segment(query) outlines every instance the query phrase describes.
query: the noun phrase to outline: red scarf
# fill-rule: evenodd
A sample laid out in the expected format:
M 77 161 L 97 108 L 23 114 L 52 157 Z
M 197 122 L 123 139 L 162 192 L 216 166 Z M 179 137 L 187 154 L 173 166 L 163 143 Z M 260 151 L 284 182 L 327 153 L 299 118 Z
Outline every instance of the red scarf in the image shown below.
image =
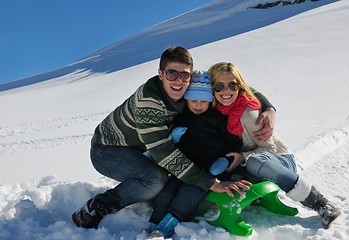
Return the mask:
M 231 104 L 229 106 L 225 106 L 221 104 L 216 105 L 217 110 L 221 112 L 223 115 L 227 115 L 228 116 L 227 129 L 229 133 L 239 136 L 242 134 L 243 130 L 240 120 L 242 115 L 246 108 L 246 107 L 250 107 L 253 109 L 260 109 L 260 104 L 258 100 L 254 99 L 255 100 L 251 100 L 247 99 L 244 95 L 239 94 L 235 101 Z

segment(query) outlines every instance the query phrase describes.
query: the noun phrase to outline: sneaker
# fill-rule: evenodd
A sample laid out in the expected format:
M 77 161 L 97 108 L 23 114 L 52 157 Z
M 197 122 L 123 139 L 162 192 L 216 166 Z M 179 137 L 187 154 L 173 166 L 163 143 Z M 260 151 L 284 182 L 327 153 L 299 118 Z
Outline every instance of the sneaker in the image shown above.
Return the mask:
M 173 216 L 172 214 L 168 213 L 167 213 L 165 217 L 161 220 L 159 224 L 156 224 L 152 225 L 152 232 L 155 231 L 160 231 L 163 235 L 166 238 L 173 235 L 175 226 L 179 223 L 178 219 Z
M 72 214 L 72 219 L 75 224 L 79 227 L 88 228 L 93 228 L 97 229 L 99 224 L 103 217 L 96 215 L 95 211 L 90 211 L 88 207 L 88 201 L 84 206 L 77 211 Z
M 157 230 L 153 230 L 148 236 L 146 239 L 146 240 L 150 239 L 149 240 L 151 239 L 152 240 L 160 239 L 164 239 L 164 235 L 161 231 Z

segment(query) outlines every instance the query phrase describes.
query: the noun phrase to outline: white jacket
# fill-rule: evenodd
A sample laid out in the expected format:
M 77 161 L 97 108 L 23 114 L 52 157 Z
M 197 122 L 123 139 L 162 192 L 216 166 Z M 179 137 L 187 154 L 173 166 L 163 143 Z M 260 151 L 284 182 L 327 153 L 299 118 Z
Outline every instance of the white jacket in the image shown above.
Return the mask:
M 251 155 L 258 153 L 269 152 L 278 154 L 289 153 L 288 146 L 279 138 L 275 132 L 274 132 L 272 137 L 265 141 L 261 141 L 254 137 L 254 132 L 260 130 L 263 126 L 263 124 L 256 125 L 256 121 L 259 115 L 259 110 L 255 110 L 249 107 L 247 107 L 243 113 L 240 121 L 243 128 L 243 132 L 241 136 L 243 144 L 241 154 L 243 154 L 245 158 L 245 161 L 247 161 Z

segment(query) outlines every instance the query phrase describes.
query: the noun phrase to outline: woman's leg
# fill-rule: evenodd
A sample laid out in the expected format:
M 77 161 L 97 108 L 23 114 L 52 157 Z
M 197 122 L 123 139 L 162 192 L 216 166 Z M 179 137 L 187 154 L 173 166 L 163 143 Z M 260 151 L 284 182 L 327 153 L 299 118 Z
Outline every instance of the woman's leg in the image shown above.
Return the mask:
M 247 171 L 258 178 L 262 180 L 269 180 L 275 182 L 283 191 L 287 192 L 293 189 L 298 179 L 298 176 L 295 163 L 294 158 L 292 154 L 279 155 L 268 153 L 253 154 L 248 160 L 246 166 Z
M 247 161 L 247 169 L 253 174 L 265 180 L 270 180 L 275 182 L 281 189 L 285 191 L 287 196 L 293 200 L 301 203 L 305 206 L 316 211 L 320 216 L 322 223 L 325 228 L 328 228 L 333 221 L 340 215 L 340 210 L 332 203 L 325 198 L 315 187 L 310 185 L 304 178 L 298 176 L 296 172 L 296 167 L 293 155 L 292 154 L 280 155 L 275 155 L 267 153 L 265 154 L 256 154 Z

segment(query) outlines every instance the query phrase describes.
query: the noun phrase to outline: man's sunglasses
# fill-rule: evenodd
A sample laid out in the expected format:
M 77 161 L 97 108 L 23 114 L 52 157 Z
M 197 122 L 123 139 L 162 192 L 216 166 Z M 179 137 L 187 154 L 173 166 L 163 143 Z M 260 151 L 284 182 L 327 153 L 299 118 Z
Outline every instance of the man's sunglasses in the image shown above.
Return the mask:
M 226 85 L 222 82 L 216 82 L 215 84 L 214 82 L 213 88 L 215 92 L 220 92 L 224 89 Z M 228 88 L 232 91 L 236 91 L 238 88 L 238 86 L 236 82 L 229 82 L 228 84 Z
M 166 79 L 169 81 L 176 81 L 179 76 L 181 81 L 186 83 L 190 82 L 191 78 L 191 73 L 187 72 L 178 72 L 174 70 L 162 70 L 166 75 Z

